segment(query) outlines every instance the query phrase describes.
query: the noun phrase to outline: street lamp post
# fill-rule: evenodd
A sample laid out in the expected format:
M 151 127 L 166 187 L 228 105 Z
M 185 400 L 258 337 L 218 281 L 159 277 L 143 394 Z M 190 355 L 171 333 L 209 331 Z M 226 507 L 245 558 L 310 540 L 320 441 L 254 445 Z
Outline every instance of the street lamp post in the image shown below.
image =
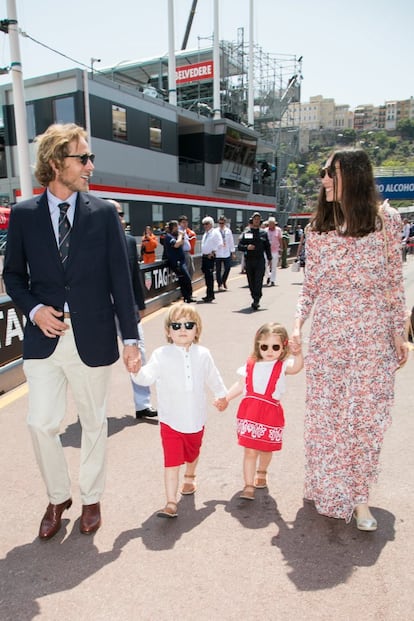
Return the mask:
M 100 63 L 101 61 L 101 59 L 93 57 L 91 57 L 90 62 L 91 60 L 91 65 L 90 63 L 91 69 L 91 76 L 93 80 L 94 70 L 94 64 L 96 63 Z
M 25 102 L 21 58 L 20 54 L 19 37 L 16 7 L 15 0 L 7 0 L 7 8 L 8 16 L 7 31 L 9 35 L 11 61 L 10 64 L 10 69 L 12 76 L 13 92 L 18 159 L 21 191 L 21 195 L 23 199 L 30 198 L 33 193 L 32 179 L 30 166 Z

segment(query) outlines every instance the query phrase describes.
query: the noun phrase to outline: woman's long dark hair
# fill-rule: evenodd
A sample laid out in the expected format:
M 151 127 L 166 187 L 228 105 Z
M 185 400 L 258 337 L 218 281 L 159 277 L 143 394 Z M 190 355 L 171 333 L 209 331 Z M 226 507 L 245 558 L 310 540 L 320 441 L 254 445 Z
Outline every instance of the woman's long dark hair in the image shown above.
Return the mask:
M 354 148 L 336 149 L 332 154 L 332 160 L 329 168 L 333 174 L 334 202 L 327 202 L 325 189 L 322 185 L 319 195 L 316 213 L 312 221 L 312 230 L 320 233 L 335 230 L 340 234 L 353 237 L 362 237 L 378 229 L 378 208 L 380 197 L 376 186 L 371 163 L 367 154 L 363 149 Z M 335 169 L 339 164 L 342 181 L 342 191 L 340 200 L 337 199 L 337 180 L 335 174 Z

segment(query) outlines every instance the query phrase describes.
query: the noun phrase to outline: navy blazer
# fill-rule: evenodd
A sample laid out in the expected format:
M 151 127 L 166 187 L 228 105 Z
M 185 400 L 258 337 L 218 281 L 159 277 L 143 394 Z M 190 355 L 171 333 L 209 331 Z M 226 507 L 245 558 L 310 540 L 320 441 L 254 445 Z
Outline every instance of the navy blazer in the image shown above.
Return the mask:
M 50 216 L 46 192 L 40 196 L 21 202 L 12 208 L 9 226 L 3 276 L 7 292 L 28 319 L 25 328 L 23 348 L 23 358 L 45 358 L 52 355 L 59 339 L 46 337 L 40 329 L 29 320 L 29 312 L 40 303 L 63 310 L 65 300 L 69 306 L 76 345 L 82 361 L 89 366 L 102 366 L 112 364 L 119 356 L 116 327 L 114 316 L 118 317 L 123 339 L 138 339 L 137 324 L 124 233 L 114 206 L 106 201 L 85 193 L 78 193 L 70 242 L 69 254 L 65 270 L 61 262 Z

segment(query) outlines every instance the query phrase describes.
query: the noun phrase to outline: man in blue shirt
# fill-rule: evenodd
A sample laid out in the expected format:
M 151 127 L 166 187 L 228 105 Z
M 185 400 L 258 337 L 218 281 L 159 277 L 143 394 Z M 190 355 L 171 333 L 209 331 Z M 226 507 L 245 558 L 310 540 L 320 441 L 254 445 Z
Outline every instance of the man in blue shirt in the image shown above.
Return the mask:
M 187 268 L 185 254 L 183 249 L 184 241 L 184 232 L 178 229 L 178 220 L 171 220 L 167 226 L 167 230 L 164 242 L 164 247 L 167 257 L 168 262 L 170 267 L 178 277 L 179 284 L 184 301 L 188 303 L 194 302 L 195 300 L 192 296 L 192 282 Z

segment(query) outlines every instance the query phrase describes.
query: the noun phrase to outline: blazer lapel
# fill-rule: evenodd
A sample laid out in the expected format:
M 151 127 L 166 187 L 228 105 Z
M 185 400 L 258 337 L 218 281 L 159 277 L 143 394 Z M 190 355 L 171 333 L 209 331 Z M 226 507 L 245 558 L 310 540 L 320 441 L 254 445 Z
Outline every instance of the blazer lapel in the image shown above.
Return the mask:
M 38 223 L 40 231 L 39 237 L 57 262 L 61 265 L 61 261 L 55 235 L 52 224 L 46 192 L 44 192 L 38 200 L 37 205 L 36 222 Z

